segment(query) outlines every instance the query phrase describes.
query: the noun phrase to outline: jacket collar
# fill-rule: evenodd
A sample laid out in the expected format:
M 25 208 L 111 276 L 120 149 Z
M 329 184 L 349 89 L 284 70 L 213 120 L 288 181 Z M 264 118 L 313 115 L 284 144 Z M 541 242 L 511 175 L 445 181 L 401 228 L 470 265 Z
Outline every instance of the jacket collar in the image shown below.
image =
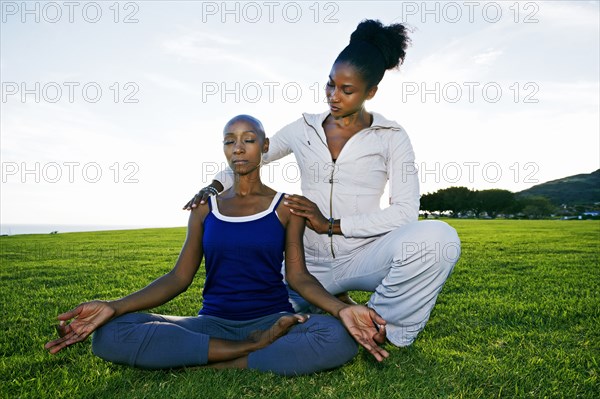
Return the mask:
M 315 114 L 303 113 L 303 117 L 306 124 L 311 127 L 320 135 L 324 136 L 324 132 L 322 126 L 323 122 L 331 112 L 327 111 L 319 114 Z M 385 118 L 380 114 L 375 112 L 370 112 L 373 116 L 373 124 L 367 129 L 401 129 L 400 125 L 394 121 L 389 120 Z

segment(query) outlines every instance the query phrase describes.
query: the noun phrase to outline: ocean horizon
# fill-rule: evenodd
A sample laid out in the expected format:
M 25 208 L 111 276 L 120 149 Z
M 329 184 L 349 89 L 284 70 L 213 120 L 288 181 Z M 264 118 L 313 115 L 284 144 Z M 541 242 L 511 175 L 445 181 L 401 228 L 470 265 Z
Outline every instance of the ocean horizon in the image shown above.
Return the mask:
M 158 228 L 179 227 L 181 226 L 163 226 L 141 225 L 95 225 L 87 224 L 83 225 L 71 224 L 0 224 L 0 235 L 6 235 L 10 236 L 14 235 L 33 234 L 49 234 L 53 232 L 61 233 L 78 232 L 106 231 L 111 230 L 125 230 L 151 228 Z

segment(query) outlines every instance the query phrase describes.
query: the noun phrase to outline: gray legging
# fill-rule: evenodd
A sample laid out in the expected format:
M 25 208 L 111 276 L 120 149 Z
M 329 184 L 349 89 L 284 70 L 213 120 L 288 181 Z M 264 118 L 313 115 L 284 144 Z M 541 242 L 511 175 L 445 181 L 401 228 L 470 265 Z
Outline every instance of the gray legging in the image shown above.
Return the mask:
M 92 346 L 94 354 L 108 361 L 149 369 L 164 369 L 207 364 L 209 338 L 217 338 L 231 340 L 243 340 L 253 331 L 269 329 L 285 312 L 245 321 L 234 321 L 212 316 L 182 317 L 142 313 L 130 313 L 117 318 L 98 329 L 94 334 Z M 338 367 L 353 358 L 357 352 L 357 345 L 339 321 L 331 316 L 312 315 L 305 323 L 296 325 L 285 335 L 267 347 L 251 353 L 248 357 L 248 368 L 263 371 L 269 371 L 283 375 L 301 375 Z

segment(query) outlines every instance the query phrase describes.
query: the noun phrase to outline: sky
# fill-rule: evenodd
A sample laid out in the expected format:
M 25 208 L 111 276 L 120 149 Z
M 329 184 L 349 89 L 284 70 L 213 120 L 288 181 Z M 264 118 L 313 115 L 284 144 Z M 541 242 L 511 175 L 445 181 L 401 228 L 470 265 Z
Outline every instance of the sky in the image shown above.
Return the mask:
M 0 104 L 1 224 L 55 224 L 184 226 L 189 215 L 180 208 L 226 163 L 222 150 L 222 127 L 232 117 L 243 112 L 261 119 L 269 135 L 307 113 L 327 111 L 323 90 L 334 58 L 345 47 L 358 23 L 366 18 L 408 25 L 412 42 L 403 65 L 397 70 L 388 71 L 366 108 L 400 123 L 408 132 L 415 152 L 422 194 L 455 185 L 479 190 L 495 188 L 519 191 L 547 181 L 600 168 L 600 42 L 599 1 L 452 1 L 296 2 L 106 1 L 43 2 L 1 1 L 0 72 L 2 95 Z M 300 193 L 298 170 L 293 154 L 263 169 L 263 182 L 280 191 Z

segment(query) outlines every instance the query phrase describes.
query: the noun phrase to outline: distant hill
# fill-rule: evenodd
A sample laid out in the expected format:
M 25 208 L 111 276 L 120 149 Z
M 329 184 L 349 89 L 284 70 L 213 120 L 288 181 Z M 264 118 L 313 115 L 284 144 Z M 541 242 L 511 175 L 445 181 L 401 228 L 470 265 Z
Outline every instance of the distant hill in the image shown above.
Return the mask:
M 586 204 L 591 204 L 596 202 L 600 202 L 600 169 L 588 174 L 580 174 L 559 179 L 536 185 L 526 190 L 516 193 L 518 197 L 533 196 L 542 196 L 547 198 L 555 205 L 565 204 L 569 205 Z

